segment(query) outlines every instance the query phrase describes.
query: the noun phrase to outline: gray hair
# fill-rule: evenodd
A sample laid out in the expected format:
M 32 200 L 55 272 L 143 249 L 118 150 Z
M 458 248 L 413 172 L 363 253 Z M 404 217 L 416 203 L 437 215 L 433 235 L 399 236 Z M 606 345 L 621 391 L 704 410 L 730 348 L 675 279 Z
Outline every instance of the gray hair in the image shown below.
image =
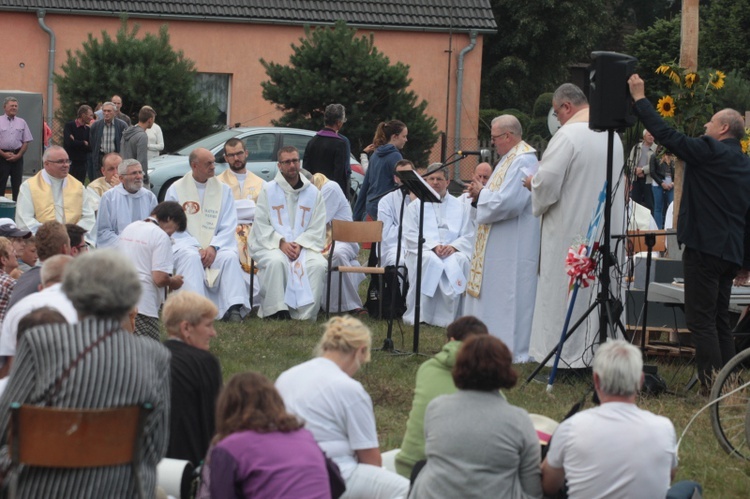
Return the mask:
M 721 111 L 719 118 L 721 123 L 728 125 L 728 133 L 736 139 L 741 140 L 744 138 L 745 134 L 744 120 L 741 114 L 737 111 L 730 108 L 726 108 Z
M 640 390 L 643 364 L 642 356 L 640 350 L 624 340 L 610 340 L 601 345 L 595 353 L 593 364 L 593 372 L 599 377 L 600 383 L 599 388 L 605 394 L 611 396 L 633 396 Z
M 42 160 L 43 162 L 48 161 L 49 158 L 52 152 L 58 151 L 60 150 L 64 151 L 66 150 L 62 147 L 57 145 L 52 145 L 47 148 L 44 152 L 42 156 Z
M 9 102 L 18 102 L 18 100 L 16 97 L 12 96 L 7 96 L 4 100 L 3 108 Z
M 110 106 L 114 108 L 115 109 L 117 109 L 117 106 L 113 103 L 111 101 L 107 101 L 102 104 L 101 109 L 102 109 L 106 106 Z
M 42 286 L 46 288 L 51 285 L 62 282 L 65 268 L 74 258 L 68 255 L 58 254 L 46 259 L 43 263 L 40 273 Z
M 131 166 L 136 165 L 142 166 L 140 162 L 133 158 L 129 158 L 131 159 L 126 159 L 121 162 L 118 166 L 118 174 L 120 175 L 124 175 L 127 173 L 127 169 Z
M 346 122 L 346 116 L 345 107 L 341 104 L 331 104 L 326 107 L 324 114 L 324 125 L 334 125 L 340 122 Z
M 491 126 L 494 126 L 497 122 L 498 126 L 499 126 L 517 137 L 521 138 L 523 133 L 521 124 L 519 120 L 515 116 L 508 114 L 504 114 L 506 115 L 501 115 L 494 118 L 491 123 Z
M 435 173 L 441 172 L 445 179 L 448 179 L 448 175 L 447 170 L 441 162 L 437 162 L 429 165 L 427 169 L 427 176 L 431 175 Z
M 142 292 L 136 269 L 127 257 L 114 249 L 101 249 L 75 258 L 65 269 L 62 288 L 81 318 L 89 316 L 122 320 L 138 302 Z
M 588 101 L 582 90 L 577 86 L 571 83 L 565 83 L 558 87 L 553 94 L 553 102 L 560 104 L 565 102 L 569 102 L 574 106 L 588 105 Z

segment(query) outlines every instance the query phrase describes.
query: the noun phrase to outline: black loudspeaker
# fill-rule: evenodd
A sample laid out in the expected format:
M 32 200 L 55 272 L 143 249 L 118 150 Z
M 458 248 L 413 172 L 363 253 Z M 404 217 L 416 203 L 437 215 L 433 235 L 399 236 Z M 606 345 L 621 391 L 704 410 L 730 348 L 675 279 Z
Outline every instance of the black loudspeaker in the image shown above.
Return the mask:
M 627 81 L 635 71 L 637 59 L 628 55 L 612 52 L 595 51 L 591 53 L 592 63 L 589 67 L 589 128 L 593 130 L 606 130 L 626 128 L 635 124 L 635 117 L 632 113 L 632 102 Z

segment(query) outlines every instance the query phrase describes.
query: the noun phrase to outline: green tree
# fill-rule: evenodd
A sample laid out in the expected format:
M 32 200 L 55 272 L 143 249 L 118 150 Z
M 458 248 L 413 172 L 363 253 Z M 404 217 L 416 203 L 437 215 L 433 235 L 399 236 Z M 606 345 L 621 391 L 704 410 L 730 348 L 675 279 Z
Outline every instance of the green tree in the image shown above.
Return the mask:
M 263 96 L 285 114 L 273 123 L 278 126 L 291 126 L 314 130 L 322 128 L 324 109 L 329 103 L 340 103 L 346 107 L 348 121 L 341 132 L 351 140 L 352 151 L 360 151 L 371 142 L 378 123 L 393 119 L 402 120 L 409 130 L 409 139 L 403 155 L 418 164 L 427 165 L 430 151 L 437 138 L 436 120 L 425 113 L 427 102 L 419 99 L 415 93 L 407 89 L 411 82 L 408 66 L 401 63 L 394 64 L 374 46 L 374 36 L 357 36 L 356 30 L 348 27 L 345 22 L 339 21 L 331 28 L 305 28 L 305 37 L 300 38 L 300 45 L 292 45 L 293 52 L 287 65 L 260 60 L 270 80 L 262 82 Z
M 529 0 L 522 2 L 507 0 L 490 0 L 498 27 L 498 33 L 485 38 L 483 53 L 482 108 L 518 108 L 525 112 L 531 112 L 536 98 L 542 93 L 552 91 L 558 86 L 569 79 L 568 66 L 574 62 L 589 61 L 589 53 L 595 49 L 603 49 L 601 42 L 613 31 L 614 21 L 609 0 L 587 0 L 567 1 Z
M 737 70 L 743 78 L 750 78 L 750 45 L 747 34 L 750 29 L 750 0 L 712 0 L 708 6 L 702 8 L 702 17 L 699 53 L 699 61 L 702 66 L 709 66 L 728 71 Z
M 90 33 L 87 40 L 74 54 L 69 51 L 60 73 L 54 75 L 60 101 L 57 117 L 61 122 L 75 117 L 77 108 L 81 104 L 95 105 L 97 101 L 105 100 L 115 93 L 123 97 L 124 105 L 123 112 L 136 120 L 138 112 L 143 105 L 151 105 L 157 113 L 157 121 L 162 129 L 167 150 L 175 150 L 211 132 L 216 118 L 216 112 L 194 88 L 196 70 L 193 62 L 171 47 L 166 24 L 161 26 L 158 35 L 148 34 L 138 39 L 139 24 L 135 24 L 130 30 L 124 18 L 114 40 L 107 32 L 102 31 L 102 40 L 97 40 Z
M 627 53 L 638 59 L 637 71 L 646 83 L 646 89 L 649 97 L 653 99 L 669 92 L 670 88 L 669 80 L 659 76 L 655 72 L 660 65 L 678 60 L 680 53 L 680 18 L 676 17 L 670 20 L 660 19 L 655 21 L 653 25 L 643 30 L 639 30 L 625 38 Z

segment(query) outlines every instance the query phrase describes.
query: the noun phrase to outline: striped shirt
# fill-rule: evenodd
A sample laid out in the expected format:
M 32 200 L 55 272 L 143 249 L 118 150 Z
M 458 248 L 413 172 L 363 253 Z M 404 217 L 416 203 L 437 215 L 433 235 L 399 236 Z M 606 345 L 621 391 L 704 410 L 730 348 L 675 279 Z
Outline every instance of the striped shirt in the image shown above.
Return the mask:
M 168 441 L 168 422 L 170 405 L 169 352 L 157 342 L 135 336 L 122 330 L 118 321 L 89 317 L 74 325 L 60 324 L 47 325 L 28 330 L 21 339 L 6 390 L 0 398 L 0 443 L 7 446 L 7 430 L 10 416 L 9 407 L 12 402 L 46 405 L 45 400 L 64 370 L 90 345 L 113 329 L 117 331 L 86 354 L 62 382 L 51 403 L 55 407 L 88 409 L 138 405 L 148 402 L 155 408 L 145 421 L 141 452 L 140 474 L 145 497 L 151 496 L 156 487 L 156 465 L 165 454 Z M 69 469 L 34 468 L 24 467 L 20 472 L 18 498 L 131 498 L 137 496 L 131 465 L 109 467 Z
M 108 123 L 104 122 L 102 130 L 102 136 L 100 150 L 101 153 L 106 154 L 112 152 L 114 152 L 116 147 L 115 142 L 115 132 L 114 119 L 112 123 Z

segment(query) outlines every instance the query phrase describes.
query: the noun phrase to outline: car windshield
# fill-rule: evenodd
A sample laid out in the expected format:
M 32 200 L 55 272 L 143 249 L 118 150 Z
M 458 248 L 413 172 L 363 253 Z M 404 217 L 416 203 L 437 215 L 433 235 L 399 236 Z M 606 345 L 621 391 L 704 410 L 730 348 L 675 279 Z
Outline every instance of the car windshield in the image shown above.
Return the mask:
M 225 130 L 203 138 L 184 147 L 173 153 L 174 154 L 184 156 L 188 156 L 190 152 L 197 148 L 204 148 L 210 150 L 214 149 L 215 147 L 224 143 L 228 140 L 240 134 L 239 130 L 233 129 Z

